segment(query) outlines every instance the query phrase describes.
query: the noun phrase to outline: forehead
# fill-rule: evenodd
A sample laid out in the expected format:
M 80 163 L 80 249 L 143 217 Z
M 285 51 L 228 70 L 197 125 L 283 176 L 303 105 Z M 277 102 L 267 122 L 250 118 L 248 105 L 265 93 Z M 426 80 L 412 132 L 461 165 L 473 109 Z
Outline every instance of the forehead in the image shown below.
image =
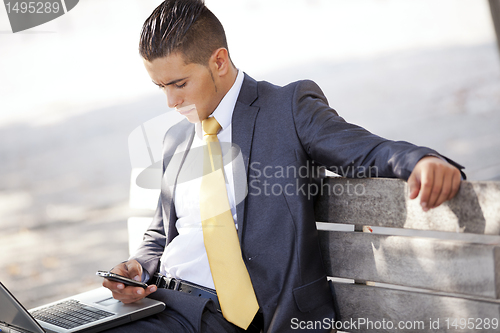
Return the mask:
M 145 59 L 143 59 L 144 64 L 150 76 L 155 83 L 165 85 L 173 81 L 178 80 L 200 74 L 200 72 L 205 66 L 192 63 L 186 64 L 182 55 L 178 53 L 175 53 L 164 57 L 155 59 L 151 62 Z

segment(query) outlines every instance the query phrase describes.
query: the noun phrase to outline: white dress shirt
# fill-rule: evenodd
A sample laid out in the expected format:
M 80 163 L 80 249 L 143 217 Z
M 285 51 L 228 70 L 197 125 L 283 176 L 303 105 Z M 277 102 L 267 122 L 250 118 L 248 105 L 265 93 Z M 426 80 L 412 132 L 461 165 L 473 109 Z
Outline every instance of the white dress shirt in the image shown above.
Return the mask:
M 202 227 L 201 223 L 199 193 L 201 185 L 201 177 L 176 184 L 174 202 L 177 217 L 176 227 L 179 233 L 165 249 L 161 260 L 160 273 L 178 279 L 186 280 L 210 288 L 215 289 L 204 244 Z M 244 76 L 243 71 L 239 71 L 234 84 L 221 101 L 211 116 L 215 117 L 222 128 L 217 136 L 221 143 L 231 143 L 232 139 L 231 128 L 231 121 L 236 102 L 242 86 Z M 232 163 L 226 163 L 227 158 L 231 159 L 231 154 L 226 152 L 223 157 L 224 161 L 224 171 L 227 181 L 226 185 L 231 212 L 236 224 L 237 222 Z M 204 145 L 201 123 L 196 123 L 195 128 L 195 135 L 189 153 Z M 189 169 L 189 165 L 183 165 L 181 171 Z M 189 161 L 188 156 L 185 161 Z

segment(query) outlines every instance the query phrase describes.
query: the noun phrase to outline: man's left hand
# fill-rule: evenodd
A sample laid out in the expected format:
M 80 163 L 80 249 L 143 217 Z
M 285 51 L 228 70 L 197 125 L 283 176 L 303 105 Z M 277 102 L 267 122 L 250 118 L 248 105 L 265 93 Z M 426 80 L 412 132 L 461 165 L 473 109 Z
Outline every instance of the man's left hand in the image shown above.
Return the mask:
M 420 194 L 421 196 L 420 203 L 424 211 L 437 207 L 444 202 L 453 198 L 457 193 L 459 189 L 461 180 L 461 174 L 459 169 L 444 160 L 434 156 L 426 156 L 419 161 L 415 166 L 408 180 L 408 184 L 410 191 L 410 199 L 415 199 Z

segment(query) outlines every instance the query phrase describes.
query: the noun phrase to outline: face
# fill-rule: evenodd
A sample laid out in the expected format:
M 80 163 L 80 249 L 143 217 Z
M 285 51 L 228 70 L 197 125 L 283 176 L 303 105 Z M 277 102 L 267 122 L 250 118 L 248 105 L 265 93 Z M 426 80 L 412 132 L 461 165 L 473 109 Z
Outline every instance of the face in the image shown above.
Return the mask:
M 209 65 L 205 66 L 198 64 L 186 64 L 182 55 L 177 53 L 165 57 L 156 59 L 151 62 L 143 60 L 146 68 L 153 82 L 163 90 L 167 97 L 168 106 L 175 109 L 193 123 L 199 122 L 207 118 L 215 109 L 220 102 L 222 97 L 218 88 L 218 77 L 214 75 Z

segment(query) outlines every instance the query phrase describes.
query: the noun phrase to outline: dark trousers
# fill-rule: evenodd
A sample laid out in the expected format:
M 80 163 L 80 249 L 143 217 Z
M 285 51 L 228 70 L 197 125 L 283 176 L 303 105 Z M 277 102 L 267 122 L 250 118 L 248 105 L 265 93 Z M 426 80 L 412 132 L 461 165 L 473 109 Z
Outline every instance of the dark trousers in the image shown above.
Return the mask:
M 229 322 L 223 318 L 222 314 L 217 311 L 212 301 L 206 298 L 202 298 L 177 291 L 164 289 L 159 289 L 148 297 L 164 302 L 167 308 L 161 313 L 127 324 L 117 327 L 106 332 L 120 333 L 137 332 L 188 333 L 196 333 L 200 332 L 205 333 L 240 333 L 245 331 Z

